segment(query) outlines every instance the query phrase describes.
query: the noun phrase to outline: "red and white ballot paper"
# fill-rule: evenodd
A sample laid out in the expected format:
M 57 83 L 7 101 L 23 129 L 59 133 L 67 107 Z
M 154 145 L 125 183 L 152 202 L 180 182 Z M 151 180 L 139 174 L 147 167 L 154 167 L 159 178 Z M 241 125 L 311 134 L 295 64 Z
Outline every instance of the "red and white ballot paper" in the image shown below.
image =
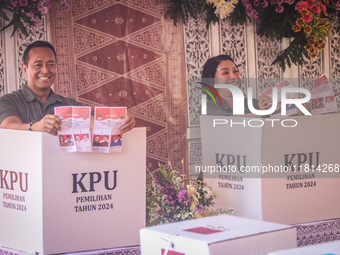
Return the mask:
M 314 114 L 322 114 L 336 112 L 337 110 L 337 106 L 335 93 L 333 87 L 327 78 L 326 75 L 321 75 L 320 77 L 315 80 L 311 95 L 311 113 Z
M 285 80 L 281 82 L 274 86 L 277 90 L 277 107 L 276 109 L 271 115 L 272 118 L 281 118 L 287 116 L 296 115 L 297 113 L 297 109 L 295 105 L 296 104 L 292 104 L 286 105 L 286 115 L 281 115 L 281 89 L 284 87 L 293 87 L 293 86 L 289 81 Z M 271 88 L 264 91 L 259 95 L 262 96 L 268 96 L 272 98 L 273 98 L 273 89 Z M 295 93 L 287 93 L 286 97 L 288 98 L 286 99 L 292 99 L 296 98 L 296 97 Z
M 106 153 L 121 152 L 123 140 L 121 129 L 123 123 L 127 116 L 127 111 L 126 107 L 95 107 L 94 125 L 93 130 L 94 131 L 90 132 L 91 117 L 91 107 L 81 106 L 67 106 L 63 107 L 55 107 L 55 113 L 61 120 L 61 126 L 58 132 L 58 136 L 60 147 L 63 152 L 93 152 Z
M 90 129 L 91 115 L 91 107 L 81 106 L 66 106 L 64 107 L 55 107 L 54 111 L 61 121 L 60 129 L 58 132 L 58 136 L 60 147 L 63 152 L 77 152 L 75 151 L 84 152 L 92 152 Z
M 93 152 L 108 153 L 117 152 L 121 152 L 122 150 L 123 136 L 122 138 L 121 128 L 123 123 L 127 116 L 127 107 L 96 107 L 95 110 L 94 126 L 93 130 L 92 147 Z

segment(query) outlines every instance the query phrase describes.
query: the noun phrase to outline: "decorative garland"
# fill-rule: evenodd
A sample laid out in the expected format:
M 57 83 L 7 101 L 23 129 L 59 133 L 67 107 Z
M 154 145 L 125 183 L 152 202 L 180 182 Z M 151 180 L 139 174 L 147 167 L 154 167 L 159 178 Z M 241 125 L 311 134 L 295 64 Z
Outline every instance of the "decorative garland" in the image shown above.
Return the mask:
M 169 0 L 171 4 L 168 14 L 176 26 L 179 16 L 184 24 L 191 18 L 197 19 L 199 15 L 203 14 L 205 18 L 207 27 L 212 23 L 220 22 L 218 20 L 228 19 L 232 25 L 245 24 L 247 20 L 256 22 L 256 33 L 261 36 L 281 41 L 286 37 L 290 38 L 289 46 L 278 54 L 273 64 L 278 63 L 284 71 L 287 64 L 290 68 L 292 63 L 296 65 L 303 65 L 306 58 L 309 59 L 317 57 L 320 51 L 324 49 L 327 39 L 330 34 L 335 22 L 340 16 L 340 0 Z M 9 22 L 1 31 L 13 26 L 12 36 L 19 29 L 24 35 L 28 36 L 27 25 L 37 25 L 43 16 L 51 6 L 51 1 L 60 2 L 62 8 L 67 9 L 70 7 L 65 0 L 0 0 L 0 17 Z M 13 14 L 11 18 L 5 12 Z M 340 31 L 339 26 L 336 32 Z
M 176 26 L 179 17 L 185 25 L 189 18 L 197 19 L 199 15 L 203 14 L 208 28 L 211 23 L 215 23 L 225 19 L 229 20 L 232 25 L 245 24 L 247 20 L 256 22 L 256 35 L 263 36 L 272 39 L 276 39 L 280 41 L 284 38 L 290 38 L 290 42 L 288 47 L 280 52 L 272 64 L 278 63 L 284 71 L 287 64 L 290 68 L 292 64 L 299 65 L 303 65 L 306 59 L 312 59 L 317 57 L 320 52 L 325 48 L 326 41 L 332 30 L 335 22 L 340 16 L 340 0 L 170 0 L 171 6 L 167 14 L 173 21 Z M 340 28 L 336 30 L 339 32 Z
M 0 17 L 9 22 L 9 23 L 1 29 L 1 31 L 13 26 L 12 37 L 16 31 L 19 30 L 26 36 L 28 36 L 28 33 L 26 27 L 28 25 L 30 26 L 39 24 L 41 20 L 43 14 L 46 14 L 48 9 L 51 7 L 51 0 L 1 0 L 0 3 Z M 62 8 L 69 9 L 69 6 L 66 0 L 52 0 L 53 1 L 60 2 Z M 11 19 L 5 12 L 12 14 Z

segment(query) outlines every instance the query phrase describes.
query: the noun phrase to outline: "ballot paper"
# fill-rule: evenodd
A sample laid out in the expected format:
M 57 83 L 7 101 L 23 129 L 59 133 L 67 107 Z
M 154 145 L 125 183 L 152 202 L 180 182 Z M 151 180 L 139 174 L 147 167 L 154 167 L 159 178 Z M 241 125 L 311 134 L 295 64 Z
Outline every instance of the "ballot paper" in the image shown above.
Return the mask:
M 95 107 L 94 127 L 93 128 L 92 151 L 95 152 L 105 153 L 120 152 L 122 151 L 123 142 L 123 138 L 121 130 L 123 123 L 127 116 L 127 107 Z
M 277 90 L 277 106 L 275 110 L 271 115 L 272 118 L 280 118 L 288 116 L 296 115 L 297 113 L 297 109 L 295 104 L 287 104 L 286 107 L 286 115 L 281 115 L 281 89 L 284 87 L 293 87 L 293 86 L 289 81 L 285 80 L 274 86 Z M 273 98 L 273 89 L 271 88 L 264 91 L 259 95 L 262 96 L 268 96 L 272 98 Z M 287 93 L 286 98 L 288 99 L 292 99 L 296 98 L 296 97 L 295 93 Z M 269 106 L 272 107 L 272 105 Z
M 336 112 L 337 108 L 336 97 L 334 92 L 333 87 L 327 78 L 325 74 L 324 74 L 315 80 L 311 95 L 311 111 L 312 115 L 317 114 L 322 114 Z
M 91 113 L 91 107 L 83 106 L 65 106 L 63 107 L 55 107 L 54 111 L 56 116 L 58 116 L 61 121 L 61 125 L 58 131 L 58 136 L 60 147 L 63 152 L 90 152 L 92 151 L 90 131 Z

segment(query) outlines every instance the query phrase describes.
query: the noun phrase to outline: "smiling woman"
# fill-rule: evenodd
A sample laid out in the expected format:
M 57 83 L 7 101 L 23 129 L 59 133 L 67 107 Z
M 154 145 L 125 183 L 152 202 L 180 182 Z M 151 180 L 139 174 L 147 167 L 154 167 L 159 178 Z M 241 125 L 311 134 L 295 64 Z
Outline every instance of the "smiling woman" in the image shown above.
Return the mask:
M 202 83 L 212 86 L 215 84 L 228 84 L 233 85 L 240 88 L 241 84 L 241 75 L 237 66 L 234 61 L 230 56 L 226 55 L 218 55 L 207 60 L 203 67 L 202 74 Z M 217 88 L 217 91 L 221 99 L 221 105 L 216 105 L 213 100 L 207 100 L 207 114 L 209 115 L 228 116 L 233 115 L 233 109 L 234 105 L 233 96 L 232 92 L 226 88 Z M 266 96 L 262 96 L 259 100 L 253 98 L 253 106 L 257 109 L 262 110 L 268 110 L 271 103 L 271 98 Z M 244 98 L 244 106 L 245 112 L 244 116 L 253 117 L 261 117 L 252 113 L 248 107 L 247 100 L 248 99 Z

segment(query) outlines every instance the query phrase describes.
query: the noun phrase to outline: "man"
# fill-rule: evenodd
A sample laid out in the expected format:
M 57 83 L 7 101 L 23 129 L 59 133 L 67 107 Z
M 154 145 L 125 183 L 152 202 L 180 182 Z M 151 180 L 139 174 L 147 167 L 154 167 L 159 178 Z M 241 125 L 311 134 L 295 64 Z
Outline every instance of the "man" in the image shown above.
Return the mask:
M 93 142 L 93 146 L 102 146 L 102 143 L 100 141 L 100 136 L 98 135 L 96 135 Z
M 5 95 L 0 98 L 0 128 L 4 128 L 20 130 L 25 130 L 46 132 L 51 134 L 56 135 L 62 121 L 54 114 L 54 107 L 61 106 L 78 106 L 82 104 L 71 98 L 67 98 L 54 93 L 51 87 L 55 80 L 57 71 L 56 54 L 54 47 L 49 43 L 45 41 L 36 41 L 28 46 L 24 52 L 22 70 L 27 76 L 27 85 L 17 91 Z M 122 127 L 122 132 L 126 132 L 135 126 L 135 121 L 133 117 L 128 116 Z
M 68 146 L 73 146 L 74 144 L 72 140 L 70 135 L 67 135 L 67 139 L 66 142 Z
M 117 138 L 118 139 L 114 140 L 114 136 L 112 136 L 112 140 L 110 144 L 111 148 L 113 146 L 121 146 L 122 144 L 122 142 L 120 138 L 120 136 L 118 133 Z
M 108 140 L 108 136 L 104 136 L 103 138 L 103 142 L 101 144 L 103 145 L 101 146 L 108 147 L 109 144 Z

